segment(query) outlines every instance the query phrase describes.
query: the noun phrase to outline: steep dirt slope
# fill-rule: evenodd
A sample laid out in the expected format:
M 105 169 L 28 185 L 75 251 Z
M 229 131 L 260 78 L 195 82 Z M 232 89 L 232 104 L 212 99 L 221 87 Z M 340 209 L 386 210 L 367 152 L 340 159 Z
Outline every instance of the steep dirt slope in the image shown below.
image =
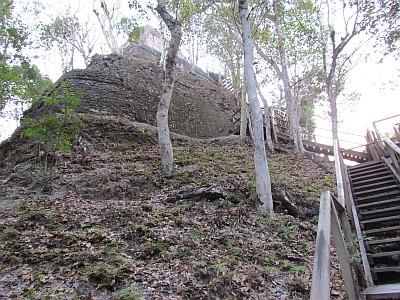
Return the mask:
M 0 146 L 2 153 L 0 179 L 9 179 L 0 189 L 0 298 L 115 299 L 308 299 L 309 285 L 315 235 L 315 218 L 300 220 L 287 215 L 279 206 L 275 220 L 265 217 L 256 208 L 251 143 L 234 138 L 215 141 L 200 141 L 174 136 L 176 170 L 173 177 L 165 178 L 160 175 L 158 151 L 154 129 L 130 123 L 127 119 L 82 114 L 85 124 L 80 142 L 75 145 L 73 154 L 62 156 L 54 171 L 51 188 L 43 193 L 40 182 L 40 171 L 35 162 L 36 145 L 15 135 L 13 140 Z M 274 186 L 286 189 L 297 205 L 317 211 L 319 193 L 324 189 L 332 189 L 333 175 L 304 157 L 292 154 L 278 153 L 269 156 Z M 177 200 L 177 194 L 209 186 L 221 186 L 227 191 L 225 199 L 205 199 Z M 333 294 L 342 299 L 341 282 L 334 274 Z

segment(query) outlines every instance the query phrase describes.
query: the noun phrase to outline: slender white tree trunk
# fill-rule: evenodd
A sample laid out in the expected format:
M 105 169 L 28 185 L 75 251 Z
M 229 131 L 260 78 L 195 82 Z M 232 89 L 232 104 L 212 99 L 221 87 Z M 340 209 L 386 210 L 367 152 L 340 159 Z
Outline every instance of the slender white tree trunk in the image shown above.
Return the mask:
M 273 0 L 274 18 L 274 23 L 278 39 L 278 44 L 281 66 L 281 78 L 283 83 L 285 96 L 287 107 L 287 112 L 288 118 L 290 125 L 290 133 L 294 143 L 295 150 L 300 151 L 304 151 L 299 125 L 298 112 L 297 106 L 294 99 L 290 85 L 290 82 L 285 44 L 285 37 L 281 27 L 281 12 L 279 8 L 279 0 Z
M 257 93 L 254 70 L 253 68 L 254 54 L 253 44 L 249 21 L 248 20 L 249 13 L 247 0 L 239 0 L 239 10 L 242 29 L 242 33 L 244 54 L 244 79 L 252 113 L 251 114 L 251 119 L 254 136 L 254 144 L 255 148 L 254 155 L 255 170 L 256 176 L 256 189 L 258 197 L 262 204 L 262 209 L 270 215 L 273 216 L 273 202 L 271 188 L 271 182 L 266 153 L 264 140 L 262 114 L 261 108 L 257 98 Z
M 156 117 L 157 121 L 158 137 L 160 146 L 162 171 L 166 175 L 171 175 L 173 168 L 173 150 L 170 135 L 168 121 L 168 116 L 169 108 L 176 78 L 176 59 L 180 46 L 182 35 L 182 26 L 176 22 L 172 16 L 167 12 L 165 0 L 158 0 L 158 4 L 156 10 L 170 31 L 171 36 L 165 64 L 165 76 L 163 84 L 163 88 L 159 103 Z
M 158 106 L 157 113 L 156 117 L 157 123 L 158 136 L 161 154 L 161 162 L 163 173 L 166 175 L 171 175 L 173 168 L 173 149 L 170 137 L 169 127 L 168 120 L 168 115 L 171 98 L 174 86 L 174 83 L 169 81 L 163 84 L 163 90 Z
M 119 52 L 117 40 L 114 33 L 114 21 L 112 16 L 112 12 L 108 9 L 107 4 L 104 0 L 100 0 L 100 5 L 101 9 L 103 12 L 101 16 L 100 12 L 95 9 L 93 9 L 94 14 L 95 14 L 100 25 L 102 30 L 102 32 L 108 46 L 112 53 L 114 53 L 118 54 Z
M 160 58 L 159 66 L 165 71 L 166 54 L 166 42 L 163 38 L 163 44 L 161 53 Z
M 264 119 L 265 131 L 266 143 L 268 147 L 271 152 L 274 152 L 274 148 L 272 140 L 271 131 L 271 124 L 270 113 L 267 101 L 263 94 L 262 93 L 259 85 L 256 79 L 255 78 L 258 95 L 259 95 L 264 107 Z
M 247 133 L 248 121 L 248 113 L 246 97 L 246 93 L 245 86 L 242 86 L 241 97 L 241 111 L 240 130 L 240 136 L 242 137 L 246 137 Z
M 330 103 L 331 115 L 332 135 L 333 140 L 338 139 L 338 129 L 337 110 L 337 97 L 331 85 L 332 85 L 332 83 L 328 83 L 327 88 L 328 95 L 328 99 Z

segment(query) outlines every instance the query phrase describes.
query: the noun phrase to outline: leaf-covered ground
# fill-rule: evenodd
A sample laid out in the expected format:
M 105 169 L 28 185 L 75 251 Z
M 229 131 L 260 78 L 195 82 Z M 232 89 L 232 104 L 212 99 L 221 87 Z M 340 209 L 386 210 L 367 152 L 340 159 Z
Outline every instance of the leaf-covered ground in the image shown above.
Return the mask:
M 211 141 L 192 141 L 177 137 L 173 140 L 176 168 L 174 176 L 170 178 L 161 177 L 159 166 L 159 155 L 154 132 L 122 121 L 86 116 L 83 137 L 71 155 L 62 157 L 53 172 L 49 188 L 43 189 L 43 175 L 37 164 L 36 146 L 16 136 L 13 141 L 2 145 L 0 180 L 9 179 L 0 189 L 0 299 L 230 299 L 308 299 L 309 294 L 317 217 L 302 220 L 289 216 L 279 205 L 274 220 L 263 215 L 257 210 L 251 143 L 237 140 Z M 269 154 L 269 164 L 275 187 L 287 189 L 290 199 L 303 209 L 317 212 L 319 195 L 322 190 L 333 189 L 333 174 L 304 156 L 288 153 Z M 200 199 L 175 201 L 178 193 L 214 185 L 222 187 L 228 191 L 226 198 L 216 200 Z M 335 263 L 332 290 L 335 297 L 342 298 L 343 294 Z

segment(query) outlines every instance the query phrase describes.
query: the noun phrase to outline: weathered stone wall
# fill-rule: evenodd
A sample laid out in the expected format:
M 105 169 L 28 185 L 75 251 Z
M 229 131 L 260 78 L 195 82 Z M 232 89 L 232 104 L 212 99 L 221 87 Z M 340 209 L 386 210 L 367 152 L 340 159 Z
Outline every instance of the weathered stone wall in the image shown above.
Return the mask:
M 168 45 L 168 41 L 165 41 L 160 31 L 148 25 L 144 26 L 139 39 L 138 43 L 140 46 L 149 47 L 161 53 Z M 178 56 L 179 58 L 184 60 L 186 59 L 184 55 L 183 55 L 181 51 L 178 51 Z
M 136 50 L 124 56 L 113 55 L 103 56 L 94 56 L 88 68 L 84 70 L 74 70 L 64 75 L 59 81 L 68 80 L 70 86 L 81 93 L 81 104 L 78 112 L 101 114 L 127 117 L 133 121 L 156 125 L 155 116 L 160 95 L 162 90 L 163 72 L 158 65 L 158 52 L 146 47 L 136 46 Z M 181 71 L 178 75 L 172 99 L 169 118 L 171 131 L 193 137 L 202 138 L 224 136 L 236 132 L 232 120 L 232 116 L 236 108 L 234 102 L 230 99 L 228 91 L 223 89 L 215 82 L 194 73 Z M 35 104 L 27 114 L 32 116 L 40 114 L 40 104 Z
M 143 27 L 143 30 L 140 36 L 139 40 L 139 44 L 145 46 L 150 47 L 160 52 L 162 52 L 164 45 L 164 40 L 160 32 L 154 28 L 148 25 Z

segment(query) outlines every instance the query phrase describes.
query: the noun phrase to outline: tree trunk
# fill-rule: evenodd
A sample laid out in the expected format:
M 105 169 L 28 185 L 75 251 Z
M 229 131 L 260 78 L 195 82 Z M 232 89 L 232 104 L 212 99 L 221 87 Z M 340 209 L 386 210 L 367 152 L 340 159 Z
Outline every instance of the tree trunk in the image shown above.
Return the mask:
M 333 140 L 338 139 L 338 129 L 337 110 L 337 98 L 336 94 L 333 90 L 332 86 L 332 82 L 327 85 L 328 99 L 330 103 L 331 114 L 332 132 L 332 138 Z
M 102 30 L 102 32 L 108 46 L 112 53 L 118 54 L 119 50 L 118 51 L 118 46 L 116 38 L 114 35 L 114 30 L 112 17 L 111 16 L 106 3 L 104 0 L 101 0 L 100 3 L 101 8 L 103 12 L 103 17 L 100 16 L 100 12 L 95 9 L 93 9 L 93 11 L 96 16 Z M 107 28 L 107 21 L 108 23 L 108 31 Z
M 160 146 L 162 171 L 166 175 L 171 175 L 173 168 L 173 150 L 169 131 L 168 118 L 169 108 L 176 78 L 176 59 L 180 46 L 182 35 L 182 28 L 180 24 L 179 25 L 168 12 L 166 8 L 166 3 L 162 0 L 158 0 L 158 4 L 156 10 L 170 31 L 171 37 L 167 54 L 165 66 L 165 76 L 163 84 L 163 89 L 158 106 L 157 115 L 156 117 L 157 121 L 158 137 Z
M 255 78 L 257 90 L 264 107 L 264 119 L 265 131 L 266 143 L 268 147 L 271 152 L 274 152 L 274 148 L 272 140 L 271 131 L 271 115 L 269 109 L 269 107 L 267 101 L 262 93 L 259 85 L 256 79 Z
M 300 152 L 304 152 L 305 151 L 303 143 L 303 137 L 301 132 L 300 121 L 300 111 L 299 113 L 300 105 L 300 101 L 299 101 L 295 98 L 294 99 L 295 120 L 295 126 L 297 130 L 296 131 L 297 136 L 297 140 Z
M 273 215 L 273 205 L 270 176 L 265 148 L 263 130 L 262 113 L 260 105 L 257 98 L 257 94 L 254 70 L 253 68 L 254 52 L 250 26 L 248 19 L 249 13 L 247 0 L 239 0 L 239 10 L 241 22 L 244 54 L 244 79 L 249 100 L 251 107 L 251 119 L 254 136 L 254 145 L 255 149 L 254 154 L 254 158 L 256 178 L 256 189 L 258 197 L 262 204 L 261 208 L 271 216 Z
M 240 136 L 242 137 L 246 137 L 247 133 L 248 121 L 248 113 L 246 97 L 246 92 L 244 84 L 242 87 L 241 96 L 241 111 L 240 130 Z
M 274 18 L 274 23 L 278 39 L 278 46 L 281 65 L 281 78 L 283 83 L 285 96 L 287 107 L 287 112 L 288 118 L 290 125 L 290 133 L 292 140 L 293 138 L 294 146 L 296 151 L 304 151 L 299 125 L 298 114 L 297 106 L 294 99 L 290 85 L 290 81 L 288 68 L 287 57 L 285 47 L 285 39 L 284 34 L 281 27 L 280 18 L 281 12 L 280 12 L 278 0 L 273 0 Z
M 160 58 L 159 64 L 160 68 L 165 71 L 166 52 L 166 42 L 163 38 L 163 44 L 161 53 Z

